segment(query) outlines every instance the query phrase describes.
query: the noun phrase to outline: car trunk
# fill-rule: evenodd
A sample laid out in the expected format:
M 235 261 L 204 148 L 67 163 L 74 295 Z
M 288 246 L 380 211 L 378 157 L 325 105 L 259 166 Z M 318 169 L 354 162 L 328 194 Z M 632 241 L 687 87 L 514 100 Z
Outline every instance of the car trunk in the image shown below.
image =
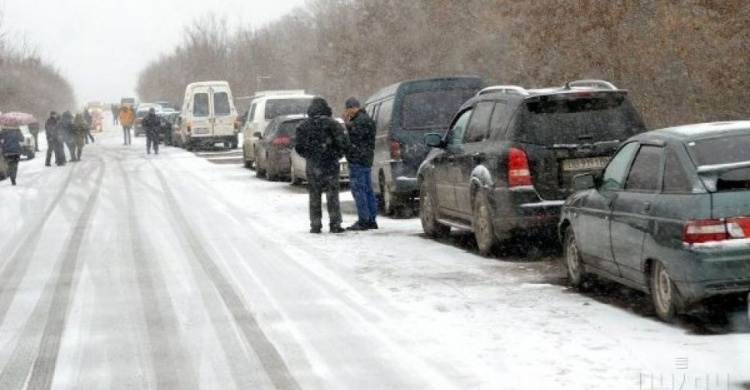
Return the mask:
M 687 148 L 693 160 L 697 165 L 700 178 L 712 197 L 712 214 L 714 218 L 728 218 L 742 216 L 750 216 L 750 153 L 750 134 L 745 133 L 726 135 L 693 141 L 687 144 Z
M 577 175 L 587 173 L 600 173 L 623 142 L 635 134 L 645 131 L 645 126 L 622 90 L 612 92 L 578 92 L 528 98 L 522 113 L 523 119 L 517 133 L 511 136 L 523 148 L 527 155 L 533 184 L 539 195 L 548 200 L 561 200 L 567 198 L 572 192 L 572 180 Z

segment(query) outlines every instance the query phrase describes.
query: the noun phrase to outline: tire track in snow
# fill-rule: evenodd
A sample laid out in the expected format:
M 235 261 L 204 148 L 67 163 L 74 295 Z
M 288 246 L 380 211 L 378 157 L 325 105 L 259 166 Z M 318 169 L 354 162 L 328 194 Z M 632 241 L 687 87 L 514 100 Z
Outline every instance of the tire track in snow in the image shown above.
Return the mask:
M 21 243 L 11 252 L 10 248 L 6 247 L 2 253 L 11 253 L 4 265 L 0 274 L 0 324 L 3 323 L 8 310 L 15 296 L 18 286 L 25 276 L 30 264 L 30 260 L 38 245 L 44 227 L 52 214 L 64 196 L 73 178 L 75 171 L 75 166 L 66 179 L 58 192 L 38 220 L 32 223 L 30 228 L 19 232 L 10 239 L 8 246 L 20 241 Z
M 104 162 L 99 158 L 99 171 L 94 188 L 90 194 L 68 240 L 61 260 L 58 261 L 53 274 L 57 274 L 55 280 L 48 280 L 36 307 L 27 321 L 19 342 L 14 349 L 10 360 L 0 376 L 0 388 L 21 388 L 29 377 L 28 389 L 50 389 L 54 374 L 61 340 L 70 304 L 70 294 L 75 285 L 78 268 L 78 261 L 81 244 L 88 229 L 88 223 L 93 213 L 104 178 Z
M 176 198 L 160 169 L 155 169 L 167 200 L 168 207 L 184 237 L 195 259 L 201 266 L 211 282 L 219 293 L 226 307 L 232 315 L 242 334 L 260 360 L 266 373 L 276 389 L 281 390 L 289 389 L 293 390 L 302 389 L 291 373 L 282 356 L 265 334 L 238 292 L 234 289 L 229 281 L 222 273 L 206 250 L 201 246 L 198 235 L 192 230 L 185 216 L 179 208 Z
M 146 323 L 149 348 L 158 389 L 183 389 L 198 388 L 198 381 L 190 354 L 179 342 L 179 326 L 177 322 L 177 315 L 166 287 L 166 282 L 159 266 L 151 257 L 145 247 L 148 241 L 140 232 L 134 195 L 130 178 L 120 162 L 119 167 L 125 185 L 127 214 L 127 221 L 132 247 L 137 282 L 142 304 L 143 313 Z M 161 296 L 157 291 L 164 292 Z

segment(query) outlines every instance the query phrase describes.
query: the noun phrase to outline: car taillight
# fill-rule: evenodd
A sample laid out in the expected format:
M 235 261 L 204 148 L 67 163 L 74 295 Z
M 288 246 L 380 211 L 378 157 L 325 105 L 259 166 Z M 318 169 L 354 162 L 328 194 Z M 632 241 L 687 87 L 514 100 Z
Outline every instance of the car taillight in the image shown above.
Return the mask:
M 683 242 L 687 244 L 694 244 L 701 243 L 750 238 L 750 217 L 736 217 L 727 219 L 697 220 L 688 221 L 684 227 L 683 238 Z
M 286 146 L 290 144 L 290 139 L 289 137 L 281 136 L 279 137 L 277 137 L 272 140 L 272 144 L 276 145 L 285 146 Z
M 522 149 L 516 148 L 511 148 L 508 153 L 507 162 L 507 167 L 508 183 L 510 187 L 527 186 L 533 185 L 529 167 L 527 155 Z
M 392 160 L 396 160 L 397 161 L 402 159 L 401 145 L 399 142 L 395 141 L 390 141 L 389 143 L 390 155 Z

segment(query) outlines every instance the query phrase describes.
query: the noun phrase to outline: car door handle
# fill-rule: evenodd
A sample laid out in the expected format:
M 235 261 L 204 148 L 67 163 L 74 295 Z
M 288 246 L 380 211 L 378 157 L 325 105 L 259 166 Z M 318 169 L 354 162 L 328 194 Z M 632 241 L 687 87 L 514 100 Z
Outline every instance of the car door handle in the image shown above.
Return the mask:
M 650 202 L 645 202 L 643 206 L 643 213 L 646 214 L 650 214 L 651 212 L 652 206 Z

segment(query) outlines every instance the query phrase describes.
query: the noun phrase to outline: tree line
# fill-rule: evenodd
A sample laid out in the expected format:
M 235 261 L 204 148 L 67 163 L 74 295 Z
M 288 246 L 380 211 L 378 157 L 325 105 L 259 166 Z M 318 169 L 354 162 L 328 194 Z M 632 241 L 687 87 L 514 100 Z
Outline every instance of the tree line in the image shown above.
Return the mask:
M 2 17 L 0 13 L 0 111 L 4 112 L 19 111 L 33 114 L 41 120 L 47 116 L 51 110 L 73 109 L 76 105 L 73 89 L 67 80 L 53 66 L 41 59 L 39 54 L 25 43 L 12 39 L 10 35 L 2 29 Z
M 229 31 L 224 20 L 213 16 L 199 18 L 186 28 L 183 44 L 152 63 L 139 74 L 137 92 L 143 101 L 167 100 L 182 104 L 184 89 L 189 82 L 213 79 L 229 80 L 236 97 L 248 96 L 260 89 L 303 89 L 329 98 L 338 108 L 347 96 L 356 95 L 363 99 L 378 89 L 404 79 L 460 74 L 480 75 L 490 84 L 514 84 L 530 87 L 556 86 L 575 79 L 602 78 L 630 91 L 634 101 L 650 127 L 719 120 L 744 119 L 748 118 L 748 60 L 750 33 L 745 24 L 750 18 L 750 3 L 742 0 L 686 0 L 664 1 L 640 0 L 605 1 L 591 0 L 412 0 L 310 0 L 307 5 L 260 29 L 244 27 Z

